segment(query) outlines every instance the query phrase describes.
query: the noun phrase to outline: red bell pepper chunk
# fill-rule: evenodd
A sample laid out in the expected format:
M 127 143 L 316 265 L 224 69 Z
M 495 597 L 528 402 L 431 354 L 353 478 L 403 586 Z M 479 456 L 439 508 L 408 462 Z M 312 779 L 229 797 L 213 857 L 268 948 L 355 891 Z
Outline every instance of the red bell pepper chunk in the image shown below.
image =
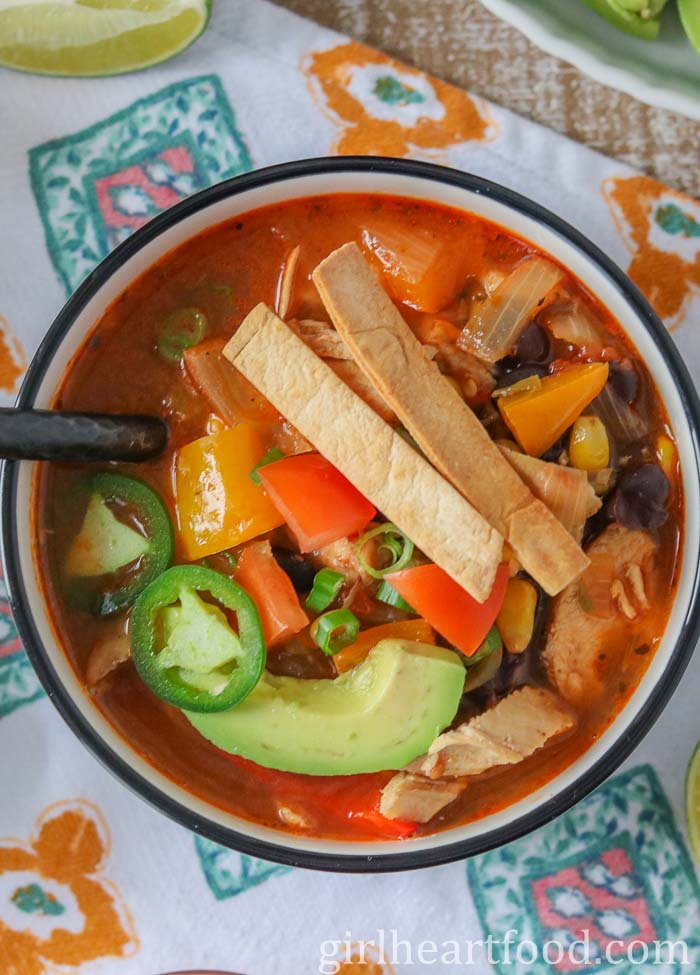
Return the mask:
M 340 539 L 361 531 L 375 515 L 377 509 L 334 467 L 318 453 L 307 453 L 289 457 L 259 468 L 259 475 L 269 498 L 295 534 L 302 552 L 314 551 Z
M 387 580 L 421 617 L 425 619 L 446 639 L 467 656 L 471 656 L 479 648 L 495 621 L 504 600 L 509 574 L 508 567 L 503 564 L 498 567 L 492 591 L 484 603 L 479 603 L 460 586 L 442 569 L 434 564 L 427 564 L 389 574 Z
M 267 646 L 271 647 L 287 639 L 301 630 L 310 622 L 303 609 L 289 577 L 279 565 L 273 555 L 269 541 L 261 541 L 247 545 L 243 550 L 233 577 L 251 596 L 259 612 Z

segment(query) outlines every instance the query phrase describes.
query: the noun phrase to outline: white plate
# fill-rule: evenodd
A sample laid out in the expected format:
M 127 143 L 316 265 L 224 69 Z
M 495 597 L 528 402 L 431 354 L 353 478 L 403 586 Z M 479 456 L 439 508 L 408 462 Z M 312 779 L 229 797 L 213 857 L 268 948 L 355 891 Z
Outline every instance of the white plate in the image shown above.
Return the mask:
M 664 12 L 661 34 L 658 41 L 649 43 L 630 36 L 614 27 L 579 0 L 480 0 L 483 4 L 497 16 L 509 22 L 545 51 L 572 64 L 601 83 L 621 90 L 649 104 L 675 111 L 700 120 L 700 56 L 693 49 L 684 32 L 673 0 Z

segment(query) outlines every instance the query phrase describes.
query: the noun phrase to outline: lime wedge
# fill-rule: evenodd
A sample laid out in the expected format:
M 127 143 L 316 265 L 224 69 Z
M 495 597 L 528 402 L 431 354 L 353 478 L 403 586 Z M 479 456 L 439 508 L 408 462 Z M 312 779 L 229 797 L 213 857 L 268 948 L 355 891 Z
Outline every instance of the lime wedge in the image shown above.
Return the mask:
M 686 775 L 685 790 L 686 820 L 687 831 L 690 844 L 696 862 L 700 865 L 700 742 L 698 742 L 691 758 Z
M 0 0 L 0 65 L 34 73 L 81 76 L 118 74 L 145 68 L 174 56 L 194 41 L 204 30 L 210 14 L 211 0 Z
M 695 50 L 700 54 L 700 2 L 697 0 L 679 0 L 678 8 L 683 26 L 688 37 Z

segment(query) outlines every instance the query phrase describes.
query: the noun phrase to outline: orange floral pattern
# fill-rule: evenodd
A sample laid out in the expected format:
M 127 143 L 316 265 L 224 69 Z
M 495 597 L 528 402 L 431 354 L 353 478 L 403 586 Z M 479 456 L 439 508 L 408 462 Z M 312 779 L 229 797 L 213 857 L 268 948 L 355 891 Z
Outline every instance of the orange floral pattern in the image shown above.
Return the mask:
M 27 364 L 25 353 L 19 341 L 12 332 L 5 318 L 0 314 L 0 390 L 10 393 L 15 392 L 18 381 L 25 371 Z
M 74 972 L 84 963 L 107 957 L 125 958 L 137 951 L 138 943 L 131 919 L 118 891 L 102 872 L 109 853 L 108 829 L 98 809 L 84 801 L 77 800 L 57 803 L 43 812 L 28 843 L 17 840 L 0 840 L 0 967 L 3 975 L 44 975 L 48 972 Z
M 609 205 L 619 231 L 632 255 L 628 273 L 670 329 L 678 327 L 686 318 L 692 302 L 700 300 L 700 203 L 648 177 L 640 176 L 607 179 L 603 185 L 603 193 Z
M 483 141 L 495 135 L 495 125 L 485 105 L 477 102 L 464 91 L 440 81 L 357 42 L 350 42 L 325 51 L 315 52 L 306 58 L 303 65 L 315 99 L 341 130 L 333 149 L 339 154 L 361 154 L 399 156 L 418 154 L 437 155 L 452 146 L 474 140 Z
M 346 957 L 339 961 L 337 971 L 338 975 L 395 975 L 395 969 L 389 963 L 382 960 L 371 943 L 361 943 L 352 946 Z

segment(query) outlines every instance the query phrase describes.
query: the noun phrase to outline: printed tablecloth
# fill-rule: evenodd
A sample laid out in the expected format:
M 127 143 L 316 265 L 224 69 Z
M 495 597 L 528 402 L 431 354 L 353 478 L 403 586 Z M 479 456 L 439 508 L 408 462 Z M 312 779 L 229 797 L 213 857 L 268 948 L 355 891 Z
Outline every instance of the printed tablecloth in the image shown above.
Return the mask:
M 417 873 L 369 877 L 323 875 L 280 867 L 223 849 L 169 822 L 124 789 L 80 746 L 46 698 L 20 645 L 5 600 L 0 610 L 0 974 L 122 975 L 201 967 L 265 975 L 350 972 L 464 971 L 541 974 L 574 970 L 568 955 L 541 951 L 547 941 L 565 948 L 588 932 L 590 970 L 663 973 L 700 971 L 700 898 L 683 831 L 683 774 L 700 729 L 696 700 L 700 658 L 692 664 L 666 713 L 619 773 L 570 812 L 526 839 L 469 861 Z M 219 0 L 204 38 L 176 60 L 138 75 L 91 80 L 47 79 L 0 71 L 0 220 L 0 401 L 11 404 L 28 360 L 65 298 L 111 248 L 163 209 L 211 183 L 270 163 L 331 153 L 375 153 L 436 160 L 499 181 L 538 200 L 580 228 L 628 271 L 664 319 L 695 376 L 700 368 L 700 204 L 537 126 L 260 0 Z M 347 943 L 383 940 L 393 961 L 351 962 Z M 664 961 L 654 943 L 682 939 L 688 960 Z

